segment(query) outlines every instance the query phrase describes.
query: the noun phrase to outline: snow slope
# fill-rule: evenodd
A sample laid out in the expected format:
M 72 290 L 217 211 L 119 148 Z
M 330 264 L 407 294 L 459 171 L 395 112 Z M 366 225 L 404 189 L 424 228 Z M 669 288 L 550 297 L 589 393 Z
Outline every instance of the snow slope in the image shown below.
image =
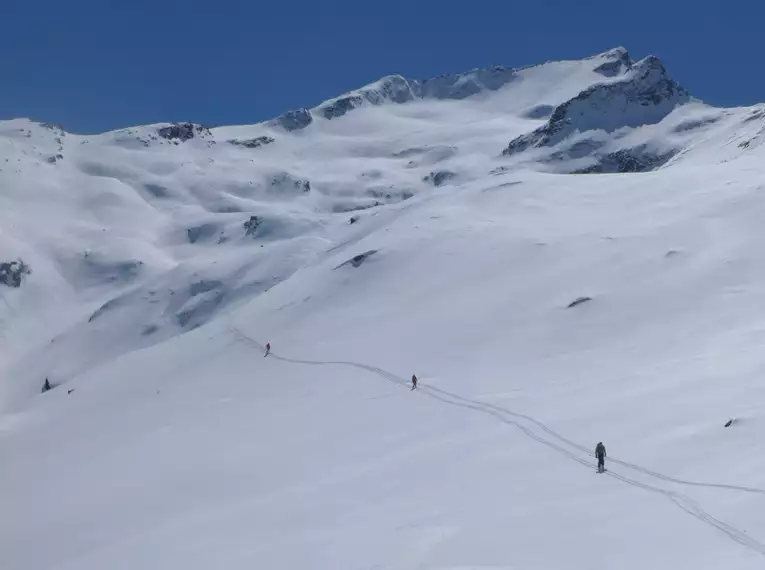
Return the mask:
M 89 137 L 24 120 L 1 123 L 0 261 L 21 258 L 33 269 L 18 288 L 2 287 L 0 490 L 3 569 L 170 568 L 573 568 L 760 568 L 765 554 L 765 465 L 760 457 L 765 329 L 755 308 L 763 306 L 762 154 L 763 108 L 714 109 L 690 97 L 653 57 L 635 63 L 619 48 L 579 62 L 554 62 L 522 70 L 496 68 L 423 81 L 391 77 L 341 97 L 257 126 L 228 127 L 154 125 Z M 600 439 L 609 450 L 608 473 L 596 475 L 591 451 Z M 40 396 L 45 377 L 60 386 Z M 421 379 L 417 391 L 408 389 L 413 372 Z M 275 352 L 262 358 L 266 340 Z

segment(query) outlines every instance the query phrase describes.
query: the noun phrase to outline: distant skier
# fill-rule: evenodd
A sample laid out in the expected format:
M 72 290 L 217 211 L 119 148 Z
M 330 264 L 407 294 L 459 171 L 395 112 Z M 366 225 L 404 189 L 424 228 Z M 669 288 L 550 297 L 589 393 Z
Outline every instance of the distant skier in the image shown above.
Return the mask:
M 599 442 L 595 449 L 595 455 L 598 460 L 598 472 L 601 473 L 605 471 L 605 465 L 606 449 L 603 443 Z
M 418 380 L 416 376 L 413 373 L 411 381 L 412 385 L 411 389 L 412 391 L 416 389 L 417 387 Z
M 270 354 L 271 348 L 270 342 L 269 344 L 268 342 L 266 345 L 266 351 L 265 349 L 264 357 L 266 357 Z

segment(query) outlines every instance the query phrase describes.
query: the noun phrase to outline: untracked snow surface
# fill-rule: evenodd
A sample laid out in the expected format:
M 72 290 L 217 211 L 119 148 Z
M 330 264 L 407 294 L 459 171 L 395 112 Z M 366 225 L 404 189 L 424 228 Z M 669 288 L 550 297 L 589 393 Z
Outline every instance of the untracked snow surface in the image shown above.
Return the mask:
M 764 108 L 716 109 L 692 98 L 653 57 L 634 63 L 621 48 L 582 61 L 550 63 L 522 70 L 495 68 L 422 81 L 393 76 L 333 100 L 257 125 L 208 129 L 199 125 L 153 125 L 87 137 L 22 119 L 0 123 L 0 566 L 3 570 L 288 569 L 719 570 L 760 570 L 765 562 L 765 271 Z M 607 447 L 606 473 L 597 474 L 592 453 L 598 440 Z

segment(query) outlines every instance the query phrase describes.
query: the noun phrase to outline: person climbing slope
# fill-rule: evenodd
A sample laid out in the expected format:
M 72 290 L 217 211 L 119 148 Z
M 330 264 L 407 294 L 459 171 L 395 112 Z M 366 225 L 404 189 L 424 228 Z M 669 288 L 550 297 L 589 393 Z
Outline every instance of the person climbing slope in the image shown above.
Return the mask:
M 596 446 L 595 451 L 595 455 L 598 460 L 598 472 L 601 473 L 605 471 L 605 465 L 606 449 L 603 443 L 599 442 Z
M 270 354 L 271 348 L 270 342 L 266 344 L 266 348 L 265 352 L 264 357 L 268 356 Z
M 412 386 L 411 390 L 415 390 L 417 387 L 418 380 L 416 376 L 413 373 L 411 381 L 412 382 Z

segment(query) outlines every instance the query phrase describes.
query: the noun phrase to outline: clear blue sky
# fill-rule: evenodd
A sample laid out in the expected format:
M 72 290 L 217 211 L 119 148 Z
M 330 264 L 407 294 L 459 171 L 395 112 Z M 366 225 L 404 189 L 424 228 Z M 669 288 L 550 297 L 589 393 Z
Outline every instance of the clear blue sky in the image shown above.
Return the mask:
M 522 66 L 552 59 L 578 58 L 624 44 L 635 58 L 655 53 L 665 62 L 671 74 L 699 98 L 716 105 L 741 105 L 765 101 L 765 73 L 762 65 L 765 0 L 643 0 L 632 2 L 589 0 L 385 0 L 379 1 L 239 0 L 0 0 L 0 119 L 22 116 L 62 124 L 68 131 L 94 132 L 145 123 L 188 120 L 212 125 L 253 123 L 273 117 L 288 109 L 310 106 L 393 72 L 420 78 L 495 64 Z

